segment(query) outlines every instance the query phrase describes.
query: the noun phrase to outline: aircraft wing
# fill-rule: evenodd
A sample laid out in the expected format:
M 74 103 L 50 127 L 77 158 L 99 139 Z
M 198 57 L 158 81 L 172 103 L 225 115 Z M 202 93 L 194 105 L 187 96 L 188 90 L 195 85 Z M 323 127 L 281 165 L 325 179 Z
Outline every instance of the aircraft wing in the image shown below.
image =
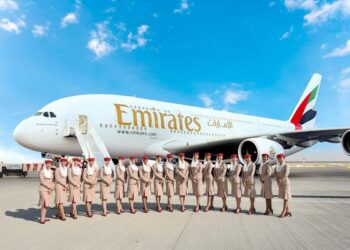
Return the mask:
M 180 141 L 174 140 L 163 145 L 163 149 L 174 154 L 181 152 L 188 154 L 189 156 L 196 151 L 202 155 L 206 152 L 210 152 L 213 154 L 220 153 L 218 152 L 224 153 L 226 159 L 231 154 L 237 152 L 240 143 L 245 140 L 251 138 L 264 138 L 272 140 L 281 144 L 284 149 L 288 149 L 294 146 L 305 147 L 311 146 L 318 142 L 323 142 L 340 143 L 343 135 L 346 131 L 350 130 L 350 128 L 337 128 L 335 129 L 313 129 L 293 131 L 271 134 L 258 134 L 242 137 L 227 138 L 218 140 L 199 141 L 195 142 L 187 141 L 186 140 Z

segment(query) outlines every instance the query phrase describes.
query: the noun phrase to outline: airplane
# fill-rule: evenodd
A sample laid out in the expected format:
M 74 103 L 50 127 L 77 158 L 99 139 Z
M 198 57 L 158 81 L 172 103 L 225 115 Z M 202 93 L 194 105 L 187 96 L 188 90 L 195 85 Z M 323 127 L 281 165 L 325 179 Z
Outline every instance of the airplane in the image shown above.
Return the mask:
M 321 129 L 315 128 L 315 121 L 317 113 L 314 109 L 319 92 L 322 76 L 314 73 L 293 112 L 288 120 L 278 120 L 203 108 L 118 95 L 93 94 L 73 96 L 57 100 L 46 105 L 30 117 L 19 123 L 13 133 L 15 140 L 22 146 L 43 153 L 43 157 L 50 155 L 62 155 L 92 157 L 99 159 L 99 163 L 103 165 L 103 157 L 108 156 L 115 160 L 121 155 L 127 156 L 134 155 L 138 157 L 145 155 L 164 155 L 171 153 L 175 155 L 182 151 L 189 158 L 192 152 L 198 152 L 203 156 L 206 151 L 214 154 L 223 153 L 227 160 L 232 153 L 237 153 L 242 163 L 246 153 L 252 154 L 252 159 L 257 165 L 262 162 L 261 153 L 269 153 L 271 161 L 276 161 L 276 154 L 283 153 L 288 156 L 310 147 L 319 142 L 341 143 L 346 154 L 350 156 L 350 128 L 339 128 Z

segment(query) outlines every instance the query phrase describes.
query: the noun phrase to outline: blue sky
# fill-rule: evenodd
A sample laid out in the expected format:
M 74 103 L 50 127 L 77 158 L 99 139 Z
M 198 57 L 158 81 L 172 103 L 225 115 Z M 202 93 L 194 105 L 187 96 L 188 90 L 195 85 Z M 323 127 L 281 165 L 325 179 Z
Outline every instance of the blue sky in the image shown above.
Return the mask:
M 208 107 L 285 120 L 289 117 L 312 74 L 316 72 L 324 75 L 317 105 L 318 114 L 317 127 L 350 127 L 350 0 L 317 1 L 311 0 L 257 1 L 201 1 L 195 0 L 143 1 L 139 0 L 129 1 L 116 0 L 96 1 L 47 1 L 0 0 L 0 85 L 2 94 L 0 100 L 0 156 L 4 159 L 35 159 L 39 155 L 17 146 L 12 137 L 12 131 L 20 121 L 51 101 L 67 96 L 90 93 L 110 93 L 128 95 L 198 106 Z M 328 159 L 348 160 L 339 145 L 321 144 L 292 158 L 319 159 L 319 155 Z

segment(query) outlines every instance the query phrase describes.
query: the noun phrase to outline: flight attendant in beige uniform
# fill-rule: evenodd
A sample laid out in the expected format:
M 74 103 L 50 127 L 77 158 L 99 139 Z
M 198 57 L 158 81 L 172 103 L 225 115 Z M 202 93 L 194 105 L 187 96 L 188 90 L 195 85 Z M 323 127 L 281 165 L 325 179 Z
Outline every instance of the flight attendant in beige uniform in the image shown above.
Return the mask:
M 240 207 L 241 201 L 242 192 L 241 187 L 241 180 L 240 175 L 239 177 L 242 167 L 242 165 L 238 163 L 238 158 L 237 154 L 232 154 L 230 164 L 228 168 L 229 173 L 228 180 L 230 181 L 231 185 L 231 193 L 232 197 L 235 197 L 236 201 L 236 208 L 232 211 L 237 214 L 241 212 L 241 205 Z
M 136 211 L 134 207 L 134 201 L 137 199 L 139 191 L 138 190 L 138 185 L 139 181 L 138 172 L 139 171 L 137 166 L 136 165 L 136 157 L 134 156 L 132 156 L 130 157 L 131 163 L 128 167 L 128 192 L 129 204 L 130 212 L 135 215 Z
M 40 223 L 44 225 L 47 220 L 46 219 L 46 213 L 47 209 L 50 205 L 51 201 L 51 196 L 52 192 L 55 188 L 55 185 L 53 181 L 53 172 L 51 169 L 53 165 L 53 161 L 51 160 L 45 160 L 45 165 L 42 170 L 41 170 L 39 175 L 40 179 L 39 192 L 39 201 L 38 206 L 41 207 L 41 216 Z
M 192 184 L 193 193 L 196 197 L 196 206 L 193 211 L 198 212 L 201 208 L 200 202 L 200 198 L 203 194 L 203 177 L 202 172 L 203 166 L 201 162 L 199 160 L 199 153 L 197 152 L 196 151 L 193 155 L 192 161 L 190 167 L 190 173 Z
M 245 163 L 243 167 L 243 185 L 245 189 L 244 192 L 244 196 L 250 198 L 250 207 L 248 212 L 249 216 L 251 214 L 255 214 L 256 212 L 254 204 L 256 195 L 255 186 L 255 180 L 254 176 L 256 167 L 254 163 L 251 160 L 251 155 L 249 154 L 244 155 Z
M 110 188 L 112 184 L 113 180 L 112 173 L 112 168 L 110 165 L 111 158 L 109 157 L 105 157 L 104 160 L 104 166 L 100 169 L 99 173 L 101 181 L 100 182 L 100 195 L 103 211 L 102 215 L 106 217 L 109 212 L 107 206 L 107 201 L 110 195 Z
M 207 196 L 207 205 L 204 211 L 206 212 L 210 210 L 214 210 L 214 207 L 213 202 L 215 193 L 214 186 L 214 179 L 212 173 L 213 168 L 214 166 L 211 161 L 211 153 L 206 153 L 205 156 L 203 167 L 203 179 L 205 183 L 206 186 L 205 193 Z
M 167 203 L 166 210 L 173 212 L 172 201 L 172 197 L 174 197 L 174 182 L 175 184 L 174 171 L 173 156 L 172 154 L 168 154 L 167 156 L 167 160 L 165 165 L 164 170 L 166 178 L 166 193 L 168 198 Z
M 189 164 L 185 159 L 185 154 L 183 153 L 178 153 L 179 159 L 175 168 L 176 178 L 176 186 L 177 192 L 179 196 L 181 207 L 181 212 L 184 212 L 186 209 L 184 203 L 185 205 L 185 198 L 187 194 L 187 186 L 189 171 Z
M 55 171 L 55 189 L 56 193 L 55 204 L 56 204 L 58 209 L 57 211 L 56 218 L 58 218 L 65 222 L 66 219 L 64 209 L 64 204 L 67 200 L 67 196 L 68 184 L 67 180 L 68 172 L 68 161 L 66 158 L 62 157 L 59 162 L 59 166 Z
M 217 192 L 217 196 L 221 197 L 223 202 L 223 205 L 221 209 L 219 210 L 222 212 L 227 211 L 227 205 L 226 201 L 227 197 L 225 181 L 225 177 L 227 169 L 227 167 L 225 163 L 223 161 L 223 155 L 222 153 L 218 153 L 217 155 L 217 159 L 214 168 L 214 178 L 218 188 Z
M 266 201 L 266 208 L 265 215 L 269 215 L 273 214 L 272 203 L 271 201 L 272 197 L 272 183 L 271 178 L 272 172 L 272 168 L 269 162 L 269 154 L 265 153 L 263 154 L 262 155 L 262 159 L 263 161 L 259 169 L 260 178 L 261 184 L 261 195 Z
M 156 208 L 158 212 L 161 212 L 162 210 L 160 202 L 161 201 L 161 197 L 163 194 L 163 189 L 165 180 L 163 164 L 162 163 L 162 157 L 161 155 L 157 155 L 156 157 L 156 161 L 152 168 L 152 170 L 154 174 L 154 191 L 156 198 Z
M 152 169 L 148 160 L 149 160 L 148 156 L 143 156 L 142 160 L 142 164 L 139 168 L 140 184 L 140 194 L 142 198 L 143 205 L 143 209 L 145 213 L 148 213 L 149 209 L 148 208 L 147 198 L 151 197 L 151 186 L 153 175 Z
M 89 158 L 88 159 L 88 164 L 86 168 L 84 169 L 83 174 L 83 182 L 84 180 L 83 189 L 83 200 L 85 203 L 87 216 L 91 218 L 93 216 L 92 207 L 92 203 L 95 199 L 95 195 L 96 185 L 98 177 L 98 172 L 95 167 L 95 158 L 91 157 Z
M 279 154 L 278 153 L 277 158 L 278 161 L 275 169 L 275 173 L 276 179 L 278 186 L 278 197 L 282 199 L 283 199 L 283 209 L 280 216 L 279 217 L 283 218 L 287 216 L 292 216 L 292 214 L 289 209 L 289 205 L 288 202 L 291 198 L 291 193 L 290 182 L 288 177 L 290 172 L 290 167 L 289 165 L 285 163 L 285 155 L 283 154 Z
M 74 158 L 72 167 L 68 169 L 69 190 L 69 196 L 68 200 L 72 203 L 71 207 L 71 211 L 70 215 L 73 219 L 77 219 L 77 210 L 76 203 L 79 201 L 80 197 L 81 178 L 82 174 L 82 169 L 80 164 L 81 162 L 79 158 Z
M 122 200 L 125 196 L 125 184 L 127 175 L 126 174 L 126 168 L 124 164 L 125 160 L 125 158 L 124 156 L 120 156 L 118 160 L 118 165 L 115 166 L 116 179 L 115 182 L 115 192 L 114 196 L 116 200 L 116 212 L 117 214 L 124 213 L 124 211 L 122 207 Z

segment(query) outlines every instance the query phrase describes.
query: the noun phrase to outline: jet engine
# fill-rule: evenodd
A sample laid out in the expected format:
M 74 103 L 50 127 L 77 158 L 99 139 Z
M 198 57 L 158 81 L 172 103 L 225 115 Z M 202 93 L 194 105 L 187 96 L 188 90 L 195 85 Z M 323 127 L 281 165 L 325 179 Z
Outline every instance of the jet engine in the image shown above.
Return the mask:
M 344 152 L 348 155 L 350 155 L 350 130 L 347 131 L 343 134 L 341 142 Z
M 282 153 L 284 153 L 284 150 L 282 146 L 278 143 L 272 140 L 267 139 L 263 138 L 249 138 L 240 143 L 238 150 L 238 155 L 241 162 L 243 162 L 245 153 L 246 154 L 251 154 L 252 158 L 252 161 L 256 164 L 260 164 L 262 161 L 261 155 L 264 153 L 268 153 L 270 156 L 270 160 L 274 160 L 276 155 Z M 349 134 L 349 140 L 350 138 L 350 132 Z

